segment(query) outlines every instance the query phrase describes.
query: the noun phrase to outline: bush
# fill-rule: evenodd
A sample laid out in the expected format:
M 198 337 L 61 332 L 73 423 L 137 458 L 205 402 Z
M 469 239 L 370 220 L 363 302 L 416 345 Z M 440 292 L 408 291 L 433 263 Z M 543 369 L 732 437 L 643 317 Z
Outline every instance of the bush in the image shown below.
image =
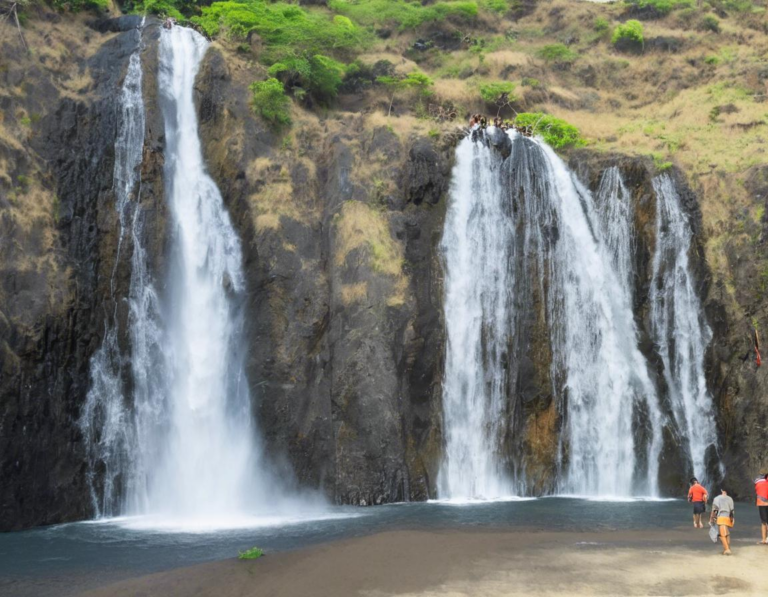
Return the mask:
M 610 22 L 606 19 L 602 17 L 597 17 L 593 23 L 593 30 L 599 33 L 603 33 L 609 30 L 610 26 Z
M 321 54 L 308 57 L 289 57 L 272 65 L 267 71 L 270 76 L 279 78 L 289 89 L 297 87 L 310 94 L 320 102 L 327 102 L 335 97 L 342 83 L 347 67 L 342 63 Z
M 79 12 L 85 10 L 94 10 L 103 11 L 109 8 L 109 0 L 52 0 L 51 5 L 56 9 L 60 11 L 75 12 Z
M 252 98 L 254 111 L 258 113 L 264 120 L 274 125 L 287 125 L 291 123 L 290 112 L 290 106 L 291 102 L 285 93 L 283 85 L 280 81 L 275 78 L 271 78 L 264 81 L 254 82 L 249 88 L 252 92 L 253 96 Z
M 630 0 L 641 12 L 654 14 L 663 17 L 675 10 L 687 8 L 691 8 L 695 5 L 693 0 Z
M 288 55 L 299 53 L 316 54 L 334 52 L 349 52 L 360 49 L 365 45 L 367 36 L 363 30 L 356 26 L 347 17 L 337 16 L 331 19 L 325 14 L 307 11 L 298 6 L 282 2 L 271 3 L 264 0 L 231 0 L 216 3 L 201 8 L 201 15 L 191 19 L 208 36 L 215 37 L 223 31 L 232 37 L 244 39 L 251 32 L 257 33 L 265 44 L 269 60 L 274 62 Z
M 703 18 L 701 22 L 701 28 L 706 31 L 710 31 L 716 33 L 720 33 L 720 22 L 718 18 L 710 14 L 706 14 Z
M 539 113 L 521 113 L 516 116 L 514 123 L 516 126 L 529 129 L 532 134 L 540 135 L 548 145 L 555 149 L 558 149 L 570 146 L 580 146 L 586 143 L 577 128 L 563 120 L 550 115 Z
M 618 46 L 637 47 L 642 48 L 644 43 L 643 30 L 643 24 L 636 20 L 630 20 L 625 23 L 618 25 L 614 30 L 612 36 L 612 43 Z
M 479 5 L 484 9 L 488 11 L 503 14 L 510 10 L 510 4 L 509 0 L 479 0 Z
M 479 91 L 480 95 L 485 102 L 493 103 L 505 98 L 512 102 L 515 98 L 513 94 L 515 86 L 513 83 L 509 82 L 500 81 L 498 82 L 492 82 L 481 84 L 479 87 Z
M 544 46 L 539 50 L 538 55 L 548 62 L 553 62 L 557 64 L 570 64 L 579 56 L 563 44 L 558 43 Z
M 427 22 L 440 21 L 449 16 L 458 16 L 471 19 L 477 16 L 478 10 L 476 2 L 458 1 L 443 1 L 423 6 L 420 2 L 403 0 L 329 0 L 328 7 L 335 12 L 348 16 L 358 23 L 365 25 L 372 25 L 395 24 L 402 30 L 415 28 Z

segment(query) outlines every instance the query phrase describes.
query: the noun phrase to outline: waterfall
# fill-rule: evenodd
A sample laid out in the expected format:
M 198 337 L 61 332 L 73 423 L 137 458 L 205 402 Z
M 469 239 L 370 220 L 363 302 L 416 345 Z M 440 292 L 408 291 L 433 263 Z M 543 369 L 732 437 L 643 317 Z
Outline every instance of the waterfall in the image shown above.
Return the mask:
M 712 398 L 707 389 L 704 368 L 705 352 L 712 338 L 712 333 L 704 318 L 689 263 L 692 240 L 692 230 L 673 181 L 665 174 L 653 179 L 653 185 L 656 195 L 656 248 L 654 256 L 651 290 L 651 321 L 652 331 L 663 365 L 672 411 L 694 475 L 702 482 L 710 481 L 708 473 L 708 452 L 716 449 L 717 439 Z
M 443 393 L 445 456 L 439 476 L 439 496 L 455 499 L 496 498 L 515 493 L 515 487 L 506 470 L 502 449 L 505 406 L 507 395 L 506 346 L 512 333 L 511 305 L 513 300 L 514 272 L 509 266 L 512 259 L 514 226 L 508 215 L 499 173 L 502 161 L 497 152 L 480 143 L 465 139 L 458 146 L 449 204 L 441 246 L 446 272 L 444 308 L 447 331 L 446 363 Z
M 195 31 L 178 26 L 161 32 L 159 82 L 166 137 L 165 166 L 166 191 L 172 220 L 172 265 L 169 280 L 170 293 L 166 319 L 167 333 L 166 354 L 168 371 L 165 383 L 165 406 L 160 410 L 167 420 L 161 422 L 161 437 L 154 439 L 160 451 L 147 468 L 146 511 L 167 517 L 201 519 L 235 517 L 263 499 L 264 491 L 257 481 L 261 474 L 248 385 L 244 370 L 245 347 L 237 305 L 245 288 L 241 247 L 216 185 L 205 171 L 193 95 L 195 77 L 209 43 Z
M 502 445 L 516 427 L 515 366 L 523 357 L 524 344 L 515 341 L 516 329 L 522 329 L 525 315 L 536 311 L 533 296 L 543 297 L 552 361 L 551 368 L 552 390 L 562 418 L 559 492 L 605 496 L 656 495 L 662 419 L 657 393 L 640 350 L 632 309 L 629 207 L 624 205 L 599 219 L 591 194 L 578 182 L 559 157 L 543 143 L 512 133 L 510 156 L 502 161 L 498 152 L 466 139 L 459 145 L 443 245 L 446 274 L 445 311 L 448 340 L 443 394 L 445 449 L 439 484 L 442 497 L 493 497 L 504 491 L 520 491 L 519 472 L 523 458 L 518 449 L 502 453 Z M 608 175 L 601 191 L 611 201 L 629 201 L 622 183 Z
M 142 92 L 141 43 L 141 30 L 136 30 L 139 47 L 130 57 L 127 71 L 120 94 L 113 175 L 113 190 L 119 225 L 119 232 L 115 263 L 110 281 L 111 310 L 105 319 L 106 330 L 103 342 L 92 358 L 90 366 L 91 385 L 80 420 L 88 456 L 88 478 L 94 510 L 98 516 L 111 516 L 120 512 L 127 477 L 124 473 L 132 465 L 134 440 L 130 409 L 125 399 L 124 374 L 125 364 L 118 343 L 119 333 L 118 302 L 114 294 L 114 281 L 126 234 L 126 222 L 130 221 L 130 231 L 134 248 L 133 263 L 141 251 L 141 242 L 136 225 L 141 213 L 136 203 L 138 196 L 139 174 L 144 140 L 145 118 Z M 96 469 L 102 469 L 97 488 Z M 131 296 L 134 290 L 135 281 L 132 273 L 131 284 Z
M 158 87 L 165 128 L 165 189 L 170 218 L 169 264 L 162 297 L 149 272 L 147 251 L 143 240 L 146 214 L 140 204 L 140 169 L 145 129 L 140 51 L 132 55 L 120 97 L 120 116 L 115 151 L 114 190 L 120 225 L 120 243 L 129 234 L 133 247 L 127 317 L 129 349 L 119 347 L 118 301 L 114 301 L 103 343 L 90 363 L 92 383 L 80 420 L 88 452 L 88 477 L 97 516 L 141 515 L 148 526 L 239 526 L 263 519 L 263 515 L 296 507 L 282 498 L 283 487 L 263 464 L 245 371 L 246 348 L 240 311 L 245 289 L 241 247 L 217 186 L 205 171 L 193 95 L 194 80 L 209 43 L 193 30 L 176 26 L 160 34 Z M 249 517 L 257 511 L 262 519 Z

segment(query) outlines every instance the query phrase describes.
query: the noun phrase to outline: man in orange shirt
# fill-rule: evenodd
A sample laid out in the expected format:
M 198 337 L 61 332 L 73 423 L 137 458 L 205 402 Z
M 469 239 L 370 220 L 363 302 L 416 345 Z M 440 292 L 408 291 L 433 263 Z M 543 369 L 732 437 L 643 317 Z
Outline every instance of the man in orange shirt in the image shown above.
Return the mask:
M 762 536 L 761 544 L 768 544 L 768 470 L 762 469 L 759 476 L 755 480 L 756 502 L 760 516 Z
M 700 484 L 696 478 L 691 478 L 690 482 L 691 486 L 688 493 L 688 501 L 693 503 L 693 522 L 694 528 L 704 528 L 701 519 L 702 514 L 706 512 L 706 504 L 708 497 L 707 490 Z

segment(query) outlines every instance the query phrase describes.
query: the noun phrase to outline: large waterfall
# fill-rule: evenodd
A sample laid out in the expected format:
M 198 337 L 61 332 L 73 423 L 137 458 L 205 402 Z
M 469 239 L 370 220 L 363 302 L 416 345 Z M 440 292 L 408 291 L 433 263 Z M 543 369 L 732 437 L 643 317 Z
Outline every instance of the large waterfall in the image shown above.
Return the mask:
M 710 461 L 715 454 L 717 439 L 712 398 L 707 388 L 704 370 L 705 351 L 713 336 L 704 318 L 688 258 L 692 242 L 691 226 L 681 204 L 681 199 L 671 178 L 666 174 L 652 180 L 657 199 L 656 249 L 653 262 L 653 275 L 651 287 L 651 319 L 654 336 L 664 367 L 664 374 L 679 435 L 683 439 L 693 472 L 702 481 L 708 482 Z
M 519 340 L 526 320 L 541 307 L 549 332 L 545 342 L 551 355 L 550 379 L 562 422 L 558 490 L 564 493 L 607 496 L 654 495 L 658 492 L 658 464 L 662 443 L 662 416 L 657 393 L 639 346 L 632 306 L 630 198 L 616 170 L 606 171 L 599 193 L 599 203 L 611 206 L 599 213 L 591 194 L 578 182 L 559 157 L 543 143 L 511 133 L 510 156 L 503 160 L 497 149 L 488 149 L 489 142 L 501 146 L 500 131 L 491 129 L 459 144 L 443 244 L 446 272 L 445 311 L 448 339 L 444 391 L 445 456 L 440 472 L 440 497 L 494 498 L 505 492 L 522 492 L 520 464 L 523 460 L 514 437 L 518 416 L 518 366 L 531 344 Z
M 109 317 L 104 342 L 92 361 L 92 388 L 80 421 L 89 447 L 90 475 L 95 508 L 100 515 L 133 514 L 148 515 L 155 525 L 186 521 L 219 526 L 242 524 L 244 515 L 273 509 L 278 485 L 262 464 L 244 367 L 246 351 L 239 308 L 245 286 L 240 243 L 215 184 L 205 171 L 193 98 L 194 80 L 207 47 L 206 39 L 190 29 L 176 27 L 161 32 L 159 48 L 159 79 L 160 99 L 165 125 L 165 186 L 171 221 L 170 255 L 165 294 L 159 298 L 149 272 L 142 236 L 144 214 L 139 205 L 139 173 L 144 130 L 140 52 L 131 57 L 121 97 L 121 116 L 115 154 L 115 196 L 121 224 L 121 240 L 128 230 L 133 240 L 128 318 L 130 345 L 128 357 L 120 357 L 118 317 Z

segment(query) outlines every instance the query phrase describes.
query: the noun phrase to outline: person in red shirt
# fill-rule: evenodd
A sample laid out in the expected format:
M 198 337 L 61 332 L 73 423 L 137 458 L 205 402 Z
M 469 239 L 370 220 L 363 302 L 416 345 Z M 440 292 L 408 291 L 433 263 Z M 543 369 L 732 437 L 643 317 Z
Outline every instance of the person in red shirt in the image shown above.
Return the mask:
M 706 512 L 706 505 L 708 497 L 707 490 L 700 484 L 696 478 L 691 478 L 690 482 L 691 486 L 688 493 L 688 501 L 693 503 L 693 524 L 694 528 L 704 528 L 701 519 L 702 514 Z
M 768 471 L 764 468 L 755 480 L 756 502 L 760 516 L 761 524 L 762 539 L 760 543 L 765 545 L 768 544 Z

